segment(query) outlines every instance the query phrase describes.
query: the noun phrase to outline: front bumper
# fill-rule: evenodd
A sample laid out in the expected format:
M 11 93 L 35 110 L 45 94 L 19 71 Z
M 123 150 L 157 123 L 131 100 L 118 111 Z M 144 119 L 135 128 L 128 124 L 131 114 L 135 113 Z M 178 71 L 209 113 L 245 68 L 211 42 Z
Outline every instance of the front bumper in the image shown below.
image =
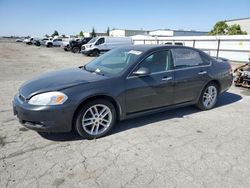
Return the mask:
M 16 115 L 22 125 L 30 129 L 35 130 L 39 132 L 67 132 L 71 131 L 72 127 L 72 119 L 74 112 L 74 107 L 70 105 L 65 105 L 65 104 L 57 106 L 41 106 L 31 105 L 26 102 L 23 102 L 17 95 L 14 97 L 13 104 L 13 111 L 14 115 Z
M 88 56 L 88 55 L 92 54 L 93 50 L 81 50 L 81 53 Z

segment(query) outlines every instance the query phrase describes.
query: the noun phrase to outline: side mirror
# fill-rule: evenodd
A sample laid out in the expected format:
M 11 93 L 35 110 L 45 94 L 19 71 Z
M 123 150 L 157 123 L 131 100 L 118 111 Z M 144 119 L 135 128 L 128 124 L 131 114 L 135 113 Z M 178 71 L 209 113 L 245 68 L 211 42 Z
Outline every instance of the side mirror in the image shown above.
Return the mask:
M 147 76 L 150 72 L 148 68 L 144 67 L 140 67 L 137 71 L 133 72 L 133 75 L 141 77 L 139 76 Z

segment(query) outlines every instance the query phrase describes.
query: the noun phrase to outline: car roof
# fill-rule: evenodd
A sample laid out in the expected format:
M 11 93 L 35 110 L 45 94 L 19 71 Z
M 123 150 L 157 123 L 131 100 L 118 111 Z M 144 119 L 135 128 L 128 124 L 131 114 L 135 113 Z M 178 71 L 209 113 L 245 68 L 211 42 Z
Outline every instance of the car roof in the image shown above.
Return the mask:
M 147 45 L 131 45 L 122 47 L 120 48 L 125 48 L 129 50 L 136 50 L 144 52 L 151 51 L 159 50 L 163 49 L 167 49 L 180 48 L 193 49 L 198 51 L 200 50 L 190 47 L 186 46 L 174 45 L 151 45 L 145 44 Z

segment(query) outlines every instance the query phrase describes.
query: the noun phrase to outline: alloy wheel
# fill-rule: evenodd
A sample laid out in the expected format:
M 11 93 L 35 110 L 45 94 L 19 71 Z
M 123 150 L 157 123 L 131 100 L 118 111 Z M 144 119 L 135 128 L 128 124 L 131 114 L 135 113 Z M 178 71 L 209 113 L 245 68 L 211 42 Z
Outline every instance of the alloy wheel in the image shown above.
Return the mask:
M 112 113 L 109 107 L 103 104 L 97 104 L 88 108 L 84 114 L 82 118 L 82 126 L 85 131 L 89 134 L 93 136 L 96 136 L 101 134 L 106 130 L 107 130 L 110 125 L 111 125 L 112 119 Z
M 214 104 L 216 102 L 217 94 L 217 89 L 214 85 L 210 85 L 210 86 L 206 88 L 205 92 L 204 92 L 202 101 L 204 106 L 207 108 L 211 108 Z

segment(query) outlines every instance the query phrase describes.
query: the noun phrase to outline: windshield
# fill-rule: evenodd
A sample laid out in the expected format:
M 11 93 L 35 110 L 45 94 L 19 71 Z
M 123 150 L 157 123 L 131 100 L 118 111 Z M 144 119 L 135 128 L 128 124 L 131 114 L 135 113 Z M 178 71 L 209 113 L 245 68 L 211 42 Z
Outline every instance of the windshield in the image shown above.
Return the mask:
M 111 76 L 116 75 L 127 69 L 129 65 L 137 60 L 140 56 L 142 52 L 140 51 L 128 49 L 120 48 L 118 48 L 110 51 L 99 57 L 95 59 L 88 64 L 84 66 L 85 70 L 96 73 L 96 74 L 107 75 Z
M 93 43 L 99 38 L 96 37 L 94 38 L 93 38 L 87 43 Z

